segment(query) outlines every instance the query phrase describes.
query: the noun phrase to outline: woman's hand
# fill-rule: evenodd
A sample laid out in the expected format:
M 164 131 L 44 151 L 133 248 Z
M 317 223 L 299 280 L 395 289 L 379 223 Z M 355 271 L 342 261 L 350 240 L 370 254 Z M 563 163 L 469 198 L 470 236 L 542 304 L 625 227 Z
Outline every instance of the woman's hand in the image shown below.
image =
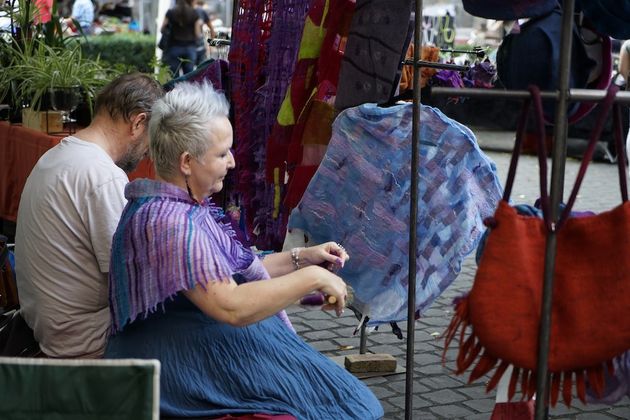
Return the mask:
M 322 244 L 302 249 L 300 253 L 300 258 L 305 260 L 310 265 L 321 265 L 331 271 L 335 271 L 343 267 L 345 263 L 349 258 L 347 251 L 339 244 L 335 242 L 327 242 Z
M 340 277 L 333 273 L 320 267 L 312 267 L 304 269 L 313 271 L 313 275 L 317 276 L 320 282 L 321 286 L 318 290 L 325 295 L 326 300 L 322 308 L 324 310 L 335 310 L 337 315 L 340 316 L 344 311 L 348 292 L 346 284 Z

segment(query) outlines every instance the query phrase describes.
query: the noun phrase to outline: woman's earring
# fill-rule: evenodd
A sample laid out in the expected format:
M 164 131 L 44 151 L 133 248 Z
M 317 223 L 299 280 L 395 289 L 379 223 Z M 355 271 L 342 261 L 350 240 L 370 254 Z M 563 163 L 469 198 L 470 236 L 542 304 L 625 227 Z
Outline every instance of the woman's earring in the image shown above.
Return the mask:
M 189 196 L 193 201 L 198 203 L 198 202 L 194 197 L 191 189 L 189 185 L 188 178 L 190 176 L 186 175 L 185 176 L 185 182 Z

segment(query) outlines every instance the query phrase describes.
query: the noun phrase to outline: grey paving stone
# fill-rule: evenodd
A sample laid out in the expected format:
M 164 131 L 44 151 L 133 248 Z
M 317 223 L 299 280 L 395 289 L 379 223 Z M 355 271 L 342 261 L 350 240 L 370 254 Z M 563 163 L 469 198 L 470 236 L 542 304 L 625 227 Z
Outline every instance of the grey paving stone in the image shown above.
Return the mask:
M 396 393 L 390 389 L 387 388 L 383 386 L 378 386 L 374 385 L 376 386 L 371 386 L 370 388 L 374 394 L 379 400 L 383 399 L 396 395 Z
M 377 377 L 367 378 L 362 380 L 366 385 L 371 386 L 388 382 L 388 378 L 381 376 L 375 376 Z M 404 393 L 404 389 L 402 392 Z
M 493 411 L 495 404 L 495 398 L 488 398 L 484 399 L 479 399 L 467 401 L 463 401 L 462 404 L 472 409 L 476 412 L 483 413 L 490 413 Z
M 436 362 L 436 364 L 423 366 L 424 367 L 415 367 L 413 372 L 417 372 L 418 377 L 422 377 L 425 375 L 443 374 L 447 374 L 451 371 L 443 368 L 440 362 Z
M 349 314 L 347 310 L 344 315 L 336 320 L 335 321 L 336 323 L 344 326 L 351 327 L 350 334 L 351 334 L 353 329 L 358 326 L 359 321 L 354 316 L 350 314 Z
M 576 409 L 582 411 L 589 411 L 587 412 L 596 411 L 600 411 L 605 410 L 609 408 L 609 406 L 604 404 L 584 404 L 576 398 L 572 401 L 572 406 Z
M 421 366 L 424 366 L 437 363 L 436 362 L 436 355 L 433 353 L 423 353 L 419 354 L 415 354 L 414 357 L 414 363 Z M 438 357 L 437 362 L 441 361 Z
M 433 402 L 437 405 L 442 405 L 461 401 L 466 400 L 466 396 L 452 390 L 448 389 L 444 389 L 423 394 L 423 397 Z
M 324 330 L 330 328 L 331 324 L 329 322 L 322 320 L 303 320 L 302 322 L 313 330 Z
M 385 418 L 397 418 L 392 416 L 393 413 L 400 413 L 400 407 L 394 405 L 386 401 L 381 401 L 381 404 L 383 408 L 385 414 Z
M 579 412 L 579 410 L 573 406 L 574 407 L 568 407 L 563 403 L 559 401 L 556 405 L 555 407 L 550 408 L 549 412 L 550 416 L 569 416 L 574 415 Z
M 300 313 L 300 317 L 306 320 L 321 320 L 332 321 L 332 318 L 336 315 L 330 315 L 332 314 L 327 311 L 325 311 L 314 309 Z
M 419 408 L 428 407 L 432 405 L 432 403 L 424 399 L 414 395 L 412 399 L 412 404 L 414 409 Z M 393 405 L 404 409 L 405 405 L 405 395 L 401 396 L 398 396 L 390 398 L 389 401 Z
M 626 406 L 627 407 L 623 407 L 613 408 L 608 411 L 608 413 L 622 419 L 630 419 L 630 407 Z
M 463 407 L 456 405 L 443 405 L 441 406 L 434 406 L 430 408 L 432 412 L 441 417 L 446 419 L 467 418 L 475 413 L 472 411 Z
M 334 343 L 329 341 L 314 341 L 308 343 L 317 350 L 323 353 L 326 353 L 335 350 L 337 350 L 338 346 Z
M 378 331 L 370 334 L 369 338 L 374 342 L 380 344 L 395 344 L 397 345 L 402 343 L 406 343 L 405 339 L 401 340 L 395 335 L 389 331 Z
M 451 323 L 451 317 L 443 317 L 431 317 L 421 318 L 418 322 L 422 324 L 432 328 L 441 333 L 444 329 L 446 327 Z
M 308 326 L 300 322 L 294 322 L 292 319 L 292 324 L 294 328 L 298 334 L 309 331 L 311 331 L 311 327 Z
M 395 346 L 386 344 L 384 345 L 376 345 L 369 348 L 369 351 L 373 353 L 381 353 L 390 354 L 393 356 L 398 356 L 405 355 L 406 349 L 399 346 Z
M 603 413 L 583 413 L 576 415 L 574 418 L 577 420 L 608 420 L 616 418 L 615 416 L 611 416 Z
M 338 334 L 334 332 L 335 331 L 330 329 L 328 330 L 323 330 L 308 332 L 307 332 L 302 335 L 310 341 L 313 341 L 327 339 L 338 338 Z
M 490 416 L 490 414 L 488 413 L 479 413 L 481 414 L 477 414 L 467 417 L 466 420 L 489 420 Z
M 435 390 L 451 388 L 457 388 L 461 387 L 461 383 L 452 378 L 448 376 L 440 375 L 431 376 L 422 378 L 419 381 L 421 384 L 426 386 L 431 389 Z
M 388 383 L 387 386 L 394 391 L 399 395 L 404 395 L 406 390 L 406 381 L 403 376 L 400 381 L 392 382 Z M 418 381 L 414 381 L 413 388 L 413 394 L 421 396 L 426 392 L 431 392 L 431 389 L 427 387 Z
M 461 388 L 458 388 L 458 392 L 462 393 L 466 395 L 471 399 L 483 399 L 495 394 L 490 394 L 486 393 L 485 386 L 480 386 L 472 384 Z

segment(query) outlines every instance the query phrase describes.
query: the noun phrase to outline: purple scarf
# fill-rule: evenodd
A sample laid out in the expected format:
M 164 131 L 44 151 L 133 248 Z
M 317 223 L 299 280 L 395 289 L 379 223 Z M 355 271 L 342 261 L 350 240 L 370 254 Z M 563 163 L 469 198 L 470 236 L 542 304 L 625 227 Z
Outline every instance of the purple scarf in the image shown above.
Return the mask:
M 112 332 L 118 332 L 139 316 L 144 317 L 167 299 L 172 297 L 182 290 L 190 290 L 198 284 L 205 285 L 209 281 L 227 281 L 236 274 L 248 281 L 268 279 L 269 275 L 260 261 L 251 250 L 244 247 L 235 238 L 235 234 L 229 224 L 220 221 L 224 213 L 207 198 L 200 204 L 191 199 L 187 192 L 171 184 L 145 179 L 130 182 L 125 189 L 125 196 L 128 200 L 112 242 L 112 254 L 110 262 L 110 309 L 112 317 Z M 283 310 L 278 314 L 288 326 L 292 328 Z

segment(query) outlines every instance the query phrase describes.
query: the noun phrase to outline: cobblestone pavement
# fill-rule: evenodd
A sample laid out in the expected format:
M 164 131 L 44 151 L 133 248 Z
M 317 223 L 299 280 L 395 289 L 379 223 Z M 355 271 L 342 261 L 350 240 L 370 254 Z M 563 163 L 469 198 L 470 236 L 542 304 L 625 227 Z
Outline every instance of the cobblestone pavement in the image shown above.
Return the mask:
M 427 310 L 416 324 L 415 337 L 413 401 L 413 419 L 489 419 L 494 406 L 494 393 L 486 394 L 484 380 L 479 380 L 471 384 L 466 384 L 467 374 L 458 377 L 451 373 L 454 366 L 454 350 L 448 351 L 446 365 L 442 365 L 443 340 L 435 336 L 443 333 L 452 316 L 452 299 L 470 289 L 476 268 L 474 261 L 470 256 L 463 265 L 461 274 L 439 299 Z M 348 310 L 342 317 L 336 318 L 328 313 L 292 305 L 288 312 L 299 334 L 316 349 L 329 356 L 358 354 L 359 336 L 351 336 L 357 320 Z M 587 173 L 575 208 L 599 211 L 611 208 L 620 203 L 616 166 L 610 164 L 592 163 Z M 364 380 L 380 400 L 384 408 L 386 419 L 404 419 L 405 391 L 405 373 L 383 377 L 376 377 Z M 550 418 L 587 420 L 610 419 L 630 419 L 630 399 L 626 398 L 613 406 L 576 404 L 570 408 L 559 404 L 550 410 Z M 538 196 L 538 170 L 536 158 L 532 156 L 523 156 L 520 161 L 512 197 L 514 202 L 531 204 Z M 401 366 L 405 366 L 406 340 L 398 340 L 387 324 L 371 334 L 367 338 L 368 352 L 392 354 Z M 498 152 L 487 152 L 488 156 L 495 161 L 501 181 L 505 181 L 510 154 Z M 570 188 L 580 162 L 571 159 L 567 161 L 565 195 Z M 480 144 L 484 145 L 483 137 L 489 133 L 477 133 Z M 406 335 L 406 321 L 398 323 Z M 339 350 L 343 346 L 354 346 L 348 350 Z M 503 133 L 504 137 L 512 134 Z

